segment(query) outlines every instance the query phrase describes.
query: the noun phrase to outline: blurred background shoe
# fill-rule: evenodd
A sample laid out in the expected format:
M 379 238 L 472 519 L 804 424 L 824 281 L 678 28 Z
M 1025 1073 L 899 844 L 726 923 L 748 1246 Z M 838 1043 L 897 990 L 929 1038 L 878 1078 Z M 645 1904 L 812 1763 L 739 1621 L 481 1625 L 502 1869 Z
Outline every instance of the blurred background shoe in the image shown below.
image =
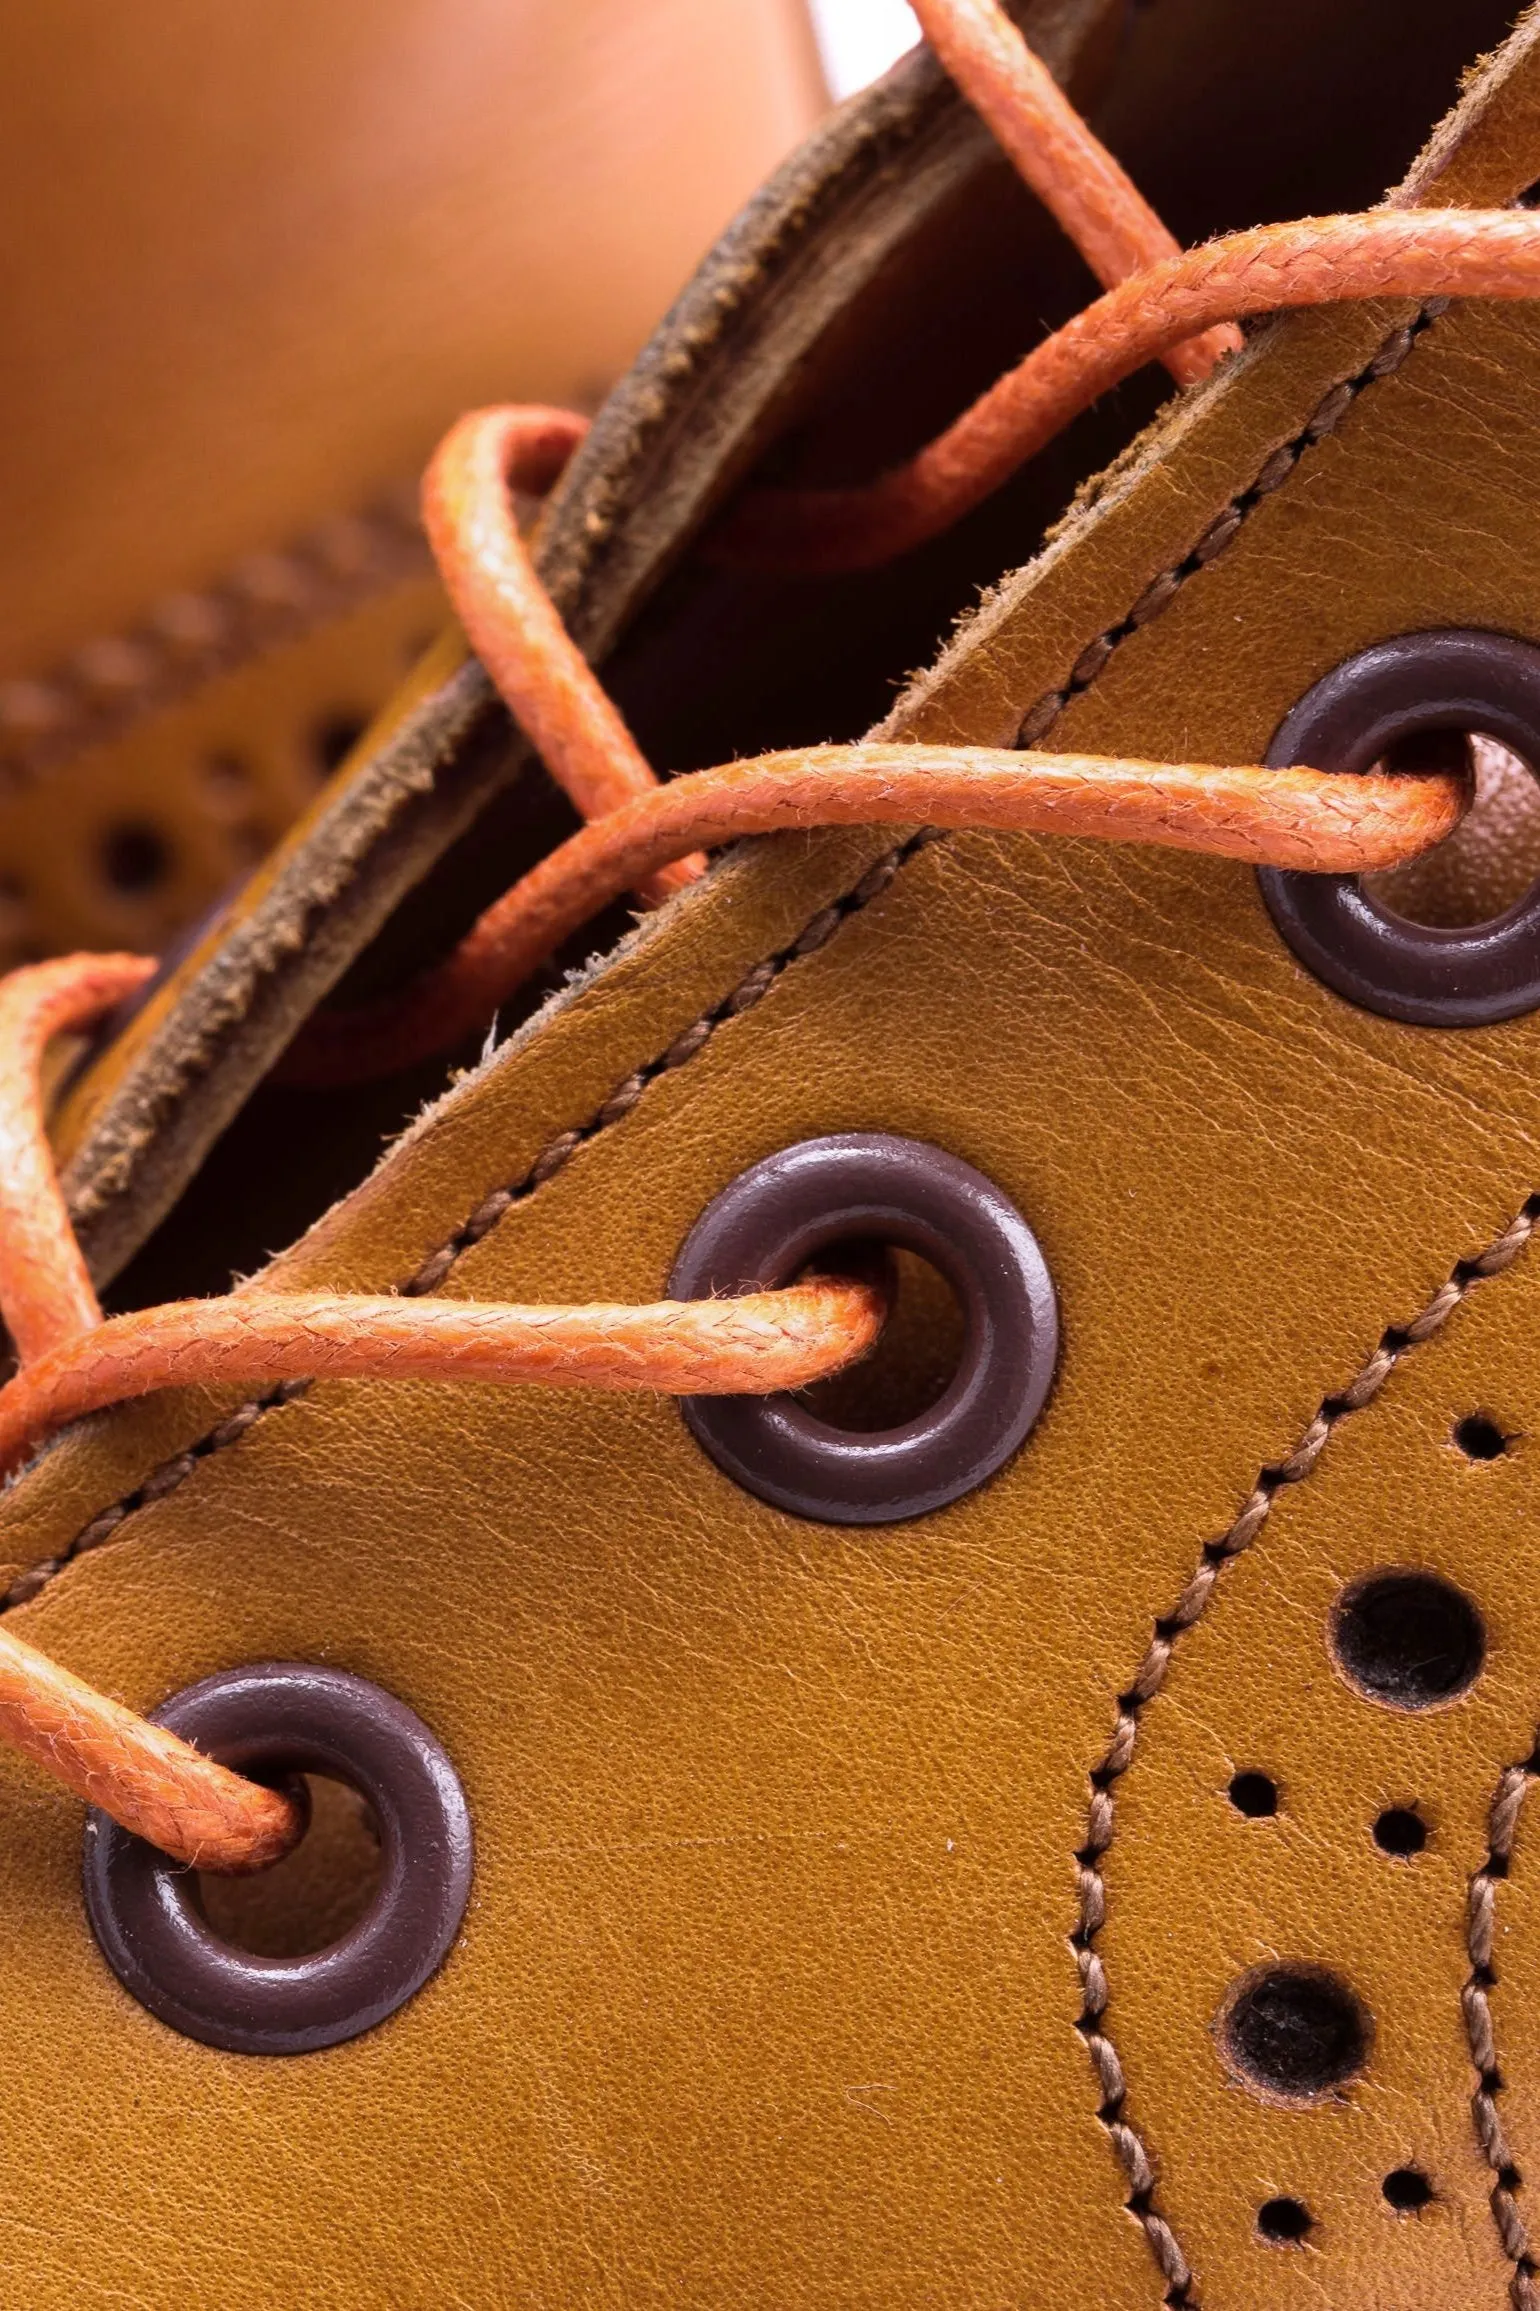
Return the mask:
M 154 0 L 127 13 L 100 0 L 58 0 L 57 6 L 0 10 L 0 201 L 14 223 L 3 264 L 9 350 L 0 389 L 0 966 L 79 945 L 159 947 L 263 854 L 333 769 L 445 614 L 416 520 L 416 478 L 434 439 L 467 403 L 512 395 L 594 407 L 719 229 L 828 102 L 822 62 L 801 0 L 371 0 L 369 7 L 282 0 L 255 12 L 202 0 Z

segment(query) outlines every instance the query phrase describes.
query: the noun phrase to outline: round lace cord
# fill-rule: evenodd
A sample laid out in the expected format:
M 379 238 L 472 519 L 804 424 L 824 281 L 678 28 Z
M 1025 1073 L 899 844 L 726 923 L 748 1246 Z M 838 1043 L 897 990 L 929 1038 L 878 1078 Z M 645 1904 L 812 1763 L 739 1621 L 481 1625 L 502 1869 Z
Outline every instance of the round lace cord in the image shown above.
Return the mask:
M 996 0 L 910 0 L 923 35 L 948 75 L 991 131 L 1017 171 L 1074 244 L 1104 289 L 1180 255 L 1180 245 L 1107 149 L 1097 139 Z M 1219 358 L 1242 345 L 1240 331 L 1223 323 L 1190 340 L 1166 348 L 1162 357 L 1179 384 L 1194 383 L 1209 374 Z
M 229 1873 L 259 1870 L 282 1857 L 304 1832 L 305 1812 L 289 1794 L 249 1781 L 100 1692 L 0 1625 L 0 1737 L 87 1803 L 100 1806 L 124 1825 L 188 1866 Z
M 687 1395 L 773 1392 L 800 1388 L 840 1370 L 873 1346 L 882 1322 L 881 1296 L 869 1284 L 820 1278 L 784 1288 L 723 1299 L 643 1304 L 517 1304 L 390 1296 L 240 1291 L 220 1299 L 166 1304 L 116 1317 L 21 1369 L 0 1393 L 0 1473 L 14 1467 L 41 1439 L 89 1412 L 166 1388 L 236 1384 L 265 1388 L 296 1379 L 338 1378 L 401 1381 L 522 1383 Z
M 69 956 L 20 970 L 0 980 L 0 1304 L 17 1356 L 25 1362 L 99 1325 L 102 1313 L 65 1209 L 45 1131 L 40 1075 L 43 1053 L 54 1036 L 89 1026 L 144 985 L 157 967 L 153 959 L 130 955 Z
M 1144 763 L 1098 757 L 893 743 L 799 750 L 681 777 L 636 798 L 570 837 L 486 911 L 443 964 L 376 1005 L 317 1013 L 281 1069 L 285 1081 L 323 1085 L 359 1083 L 452 1046 L 484 1024 L 541 962 L 600 908 L 683 852 L 784 829 L 878 824 L 1065 834 L 1149 843 L 1318 872 L 1369 872 L 1395 865 L 1452 833 L 1468 802 L 1467 784 L 1456 776 L 1372 772 L 1347 779 L 1302 767 L 1276 769 Z
M 589 824 L 488 910 L 449 959 L 388 1004 L 317 1018 L 291 1054 L 290 1073 L 336 1083 L 457 1042 L 594 910 L 629 887 L 651 902 L 697 876 L 708 847 L 777 828 L 882 823 L 1066 832 L 1161 843 L 1313 871 L 1364 871 L 1400 863 L 1449 833 L 1469 800 L 1466 783 L 1449 777 L 1149 763 L 983 749 L 882 745 L 809 748 L 659 783 L 542 588 L 518 529 L 511 493 L 548 491 L 584 434 L 586 421 L 562 410 L 473 411 L 446 436 L 425 479 L 424 515 L 451 599 L 512 714 Z M 149 958 L 82 956 L 26 968 L 0 985 L 0 1301 L 22 1364 L 0 1394 L 0 1466 L 12 1468 L 62 1423 L 155 1388 L 316 1378 L 520 1381 L 689 1392 L 782 1390 L 834 1372 L 871 1348 L 884 1314 L 871 1286 L 823 1279 L 726 1302 L 568 1308 L 243 1290 L 103 1321 L 71 1229 L 46 1138 L 39 1070 L 49 1038 L 106 1014 L 155 971 Z M 861 488 L 751 490 L 717 527 L 713 552 L 796 571 L 862 568 L 923 542 L 980 501 L 1098 394 L 1151 358 L 1192 380 L 1238 344 L 1237 316 L 1384 295 L 1528 297 L 1540 293 L 1540 219 L 1514 211 L 1390 211 L 1261 228 L 1183 255 L 991 0 L 915 0 L 943 62 L 1106 285 L 1107 293 L 1041 345 L 913 460 Z M 211 1869 L 262 1868 L 301 1834 L 302 1812 L 289 1797 L 232 1774 L 0 1630 L 0 1736 L 178 1860 Z
M 1385 210 L 1264 226 L 1220 239 L 1127 280 L 1090 305 L 1025 357 L 917 456 L 873 483 L 848 488 L 764 489 L 747 493 L 717 527 L 711 549 L 724 561 L 800 574 L 856 571 L 882 564 L 943 532 L 990 494 L 1104 392 L 1220 314 L 1255 315 L 1372 298 L 1456 296 L 1519 300 L 1540 296 L 1540 216 L 1508 210 Z
M 622 717 L 577 650 L 533 567 L 517 525 L 512 492 L 545 495 L 588 426 L 576 413 L 541 407 L 511 407 L 470 413 L 458 421 L 440 445 L 425 476 L 421 503 L 427 537 L 441 564 L 453 557 L 460 578 L 454 606 L 466 635 L 511 712 L 584 818 L 592 820 L 655 788 L 658 782 Z M 647 879 L 639 895 L 654 903 L 698 876 L 705 859 L 684 856 Z

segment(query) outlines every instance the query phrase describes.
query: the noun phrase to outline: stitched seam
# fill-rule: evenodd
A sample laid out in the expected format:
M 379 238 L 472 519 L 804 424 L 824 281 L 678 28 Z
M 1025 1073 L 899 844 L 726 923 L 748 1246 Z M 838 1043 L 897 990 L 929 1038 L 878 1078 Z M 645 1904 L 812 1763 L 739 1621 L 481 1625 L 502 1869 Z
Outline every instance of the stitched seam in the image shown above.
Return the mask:
M 1069 704 L 1096 682 L 1120 646 L 1164 613 L 1187 583 L 1228 549 L 1257 507 L 1290 479 L 1308 450 L 1337 431 L 1359 396 L 1375 383 L 1398 370 L 1436 319 L 1448 308 L 1449 299 L 1430 299 L 1408 323 L 1396 327 L 1361 371 L 1331 387 L 1298 434 L 1268 455 L 1253 482 L 1234 496 L 1184 556 L 1153 579 L 1125 616 L 1085 646 L 1063 685 L 1045 693 L 1021 720 L 1016 743 L 1023 748 L 1038 746 Z
M 1513 2267 L 1507 2292 L 1512 2311 L 1536 2311 L 1540 2295 L 1535 2283 L 1537 2267 L 1517 2197 L 1525 2180 L 1511 2153 L 1496 2103 L 1506 2084 L 1498 2063 L 1489 1995 L 1500 1980 L 1494 1964 L 1496 1889 L 1508 1876 L 1518 1819 L 1530 1784 L 1540 1771 L 1540 1743 L 1527 1759 L 1503 1770 L 1489 1811 L 1487 1860 L 1471 1879 L 1467 1897 L 1466 1938 L 1471 1973 L 1461 1992 L 1461 2008 L 1471 2060 L 1478 2077 L 1470 2108 L 1479 2151 L 1493 2178 L 1489 2204 L 1502 2252 Z
M 1148 2145 L 1126 2114 L 1127 2079 L 1105 2023 L 1109 1996 L 1106 1966 L 1095 1945 L 1107 1919 L 1107 1894 L 1101 1866 L 1114 1836 L 1116 1785 L 1133 1764 L 1142 1713 L 1163 1688 L 1176 1645 L 1207 1611 L 1226 1566 L 1254 1545 L 1281 1491 L 1310 1477 L 1340 1421 L 1371 1406 L 1402 1359 L 1440 1331 L 1477 1282 L 1505 1273 L 1525 1250 L 1540 1219 L 1540 1194 L 1531 1194 L 1508 1226 L 1480 1254 L 1457 1262 L 1448 1278 L 1409 1324 L 1389 1328 L 1346 1388 L 1325 1398 L 1292 1451 L 1280 1462 L 1264 1467 L 1237 1517 L 1220 1537 L 1205 1544 L 1193 1574 L 1168 1613 L 1155 1621 L 1150 1642 L 1126 1690 L 1119 1695 L 1113 1738 L 1089 1778 L 1086 1839 L 1075 1857 L 1080 1916 L 1071 1940 L 1082 1984 L 1083 2004 L 1077 2022 L 1100 2087 L 1099 2117 L 1129 2182 L 1128 2211 L 1139 2221 L 1166 2284 L 1165 2304 L 1197 2311 L 1196 2281 L 1175 2233 L 1155 2204 L 1156 2176 Z M 1527 2296 L 1518 2311 L 1534 2311 Z
M 577 1148 L 628 1112 L 653 1078 L 693 1057 L 723 1021 L 750 1007 L 789 964 L 825 945 L 850 916 L 862 910 L 919 850 L 943 837 L 941 830 L 925 829 L 881 858 L 851 891 L 820 912 L 790 946 L 755 967 L 729 996 L 705 1014 L 659 1058 L 618 1086 L 588 1125 L 556 1137 L 517 1187 L 496 1191 L 401 1289 L 418 1295 L 434 1290 L 464 1251 L 484 1236 L 506 1210 L 560 1170 Z M 1288 480 L 1311 445 L 1336 430 L 1349 407 L 1370 384 L 1395 372 L 1450 300 L 1432 299 L 1409 322 L 1392 331 L 1363 370 L 1329 390 L 1296 439 L 1271 453 L 1256 478 L 1208 527 L 1186 557 L 1145 590 L 1126 617 L 1081 655 L 1064 689 L 1048 693 L 1025 717 L 1017 743 L 1036 744 L 1074 696 L 1091 687 L 1124 639 L 1156 618 L 1196 570 L 1210 565 L 1234 539 L 1254 507 Z M 310 1383 L 289 1382 L 246 1404 L 92 1520 L 63 1552 L 32 1566 L 0 1598 L 0 1615 L 31 1599 L 75 1558 L 104 1543 L 132 1512 L 174 1489 L 210 1454 L 236 1442 L 261 1415 L 296 1399 Z
M 45 677 L 0 683 L 0 777 L 20 784 L 92 745 L 114 738 L 147 714 L 168 707 L 264 651 L 313 631 L 410 576 L 432 571 L 411 491 L 404 490 L 357 514 L 333 518 L 283 550 L 252 554 L 205 590 L 171 594 L 134 627 L 87 643 Z
M 791 943 L 752 968 L 735 988 L 674 1039 L 664 1052 L 617 1084 L 588 1122 L 555 1135 L 516 1182 L 493 1191 L 449 1238 L 429 1255 L 396 1290 L 409 1297 L 437 1292 L 460 1259 L 497 1226 L 510 1209 L 525 1201 L 566 1167 L 578 1150 L 628 1117 L 652 1082 L 683 1067 L 705 1050 L 720 1027 L 752 1008 L 790 967 L 826 946 L 845 922 L 876 899 L 910 858 L 938 838 L 938 830 L 924 828 L 879 858 L 851 890 L 818 912 Z M 314 1383 L 304 1378 L 287 1381 L 241 1405 L 198 1440 L 156 1468 L 142 1483 L 96 1515 L 63 1551 L 26 1569 L 0 1597 L 0 1615 L 33 1599 L 72 1562 L 112 1539 L 128 1516 L 175 1491 L 211 1455 L 237 1443 L 260 1418 L 304 1396 Z

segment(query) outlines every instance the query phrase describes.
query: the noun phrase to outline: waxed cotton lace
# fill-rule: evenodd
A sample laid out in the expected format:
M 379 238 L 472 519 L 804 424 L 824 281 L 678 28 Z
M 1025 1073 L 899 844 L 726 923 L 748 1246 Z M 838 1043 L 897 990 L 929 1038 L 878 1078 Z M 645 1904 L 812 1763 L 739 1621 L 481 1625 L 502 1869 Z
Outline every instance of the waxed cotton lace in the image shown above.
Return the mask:
M 1468 804 L 1468 783 L 1452 776 L 1142 762 L 1074 754 L 894 743 L 807 747 L 659 782 L 541 586 L 515 520 L 512 492 L 548 492 L 585 434 L 584 419 L 556 408 L 478 410 L 459 420 L 434 456 L 423 484 L 426 530 L 462 626 L 517 723 L 587 823 L 484 913 L 450 957 L 384 1003 L 314 1018 L 283 1065 L 290 1080 L 353 1082 L 451 1047 L 487 1020 L 574 929 L 627 889 L 653 904 L 697 878 L 711 849 L 748 834 L 845 823 L 1070 833 L 1155 843 L 1314 872 L 1375 872 L 1406 861 L 1450 833 Z M 103 1317 L 67 1214 L 48 1142 L 39 1071 L 50 1037 L 89 1026 L 147 982 L 152 958 L 78 955 L 28 967 L 0 982 L 0 1302 L 19 1362 L 0 1394 L 0 1473 L 81 1414 L 167 1387 L 334 1377 L 519 1382 L 702 1394 L 794 1389 L 839 1370 L 875 1344 L 885 1310 L 870 1283 L 823 1277 L 729 1300 L 573 1307 L 261 1290 Z M 795 571 L 860 570 L 918 546 L 982 500 L 1096 396 L 1154 358 L 1190 384 L 1239 346 L 1238 319 L 1293 307 L 1384 296 L 1528 298 L 1540 294 L 1540 219 L 1522 211 L 1392 209 L 1263 227 L 1183 253 L 993 0 L 912 0 L 926 38 L 1024 177 L 1086 256 L 1106 292 L 1006 374 L 915 458 L 862 487 L 747 491 L 705 543 L 719 559 Z M 303 1834 L 302 1811 L 286 1793 L 251 1783 L 110 1699 L 0 1627 L 0 1735 L 81 1796 L 182 1862 L 226 1872 L 265 1867 Z

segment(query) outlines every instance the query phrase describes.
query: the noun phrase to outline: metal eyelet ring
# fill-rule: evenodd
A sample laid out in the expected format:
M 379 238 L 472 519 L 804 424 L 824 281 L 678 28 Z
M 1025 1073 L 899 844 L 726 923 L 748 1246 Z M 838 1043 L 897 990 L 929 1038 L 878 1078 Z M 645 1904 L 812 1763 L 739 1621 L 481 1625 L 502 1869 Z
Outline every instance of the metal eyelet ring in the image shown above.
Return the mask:
M 1410 923 L 1365 891 L 1358 877 L 1259 869 L 1259 887 L 1274 922 L 1295 955 L 1324 983 L 1358 1006 L 1410 1024 L 1453 1027 L 1492 1024 L 1540 1008 L 1540 882 L 1501 916 L 1468 928 L 1437 928 Z M 1269 766 L 1304 764 L 1332 772 L 1362 773 L 1395 744 L 1425 733 L 1450 730 L 1487 733 L 1540 766 L 1540 650 L 1530 643 L 1478 629 L 1414 633 L 1379 644 L 1349 659 L 1315 685 L 1281 723 L 1264 759 Z
M 857 1241 L 908 1248 L 934 1265 L 951 1285 L 963 1309 L 964 1345 L 958 1369 L 937 1403 L 900 1427 L 869 1433 L 835 1429 L 786 1393 L 765 1397 L 698 1396 L 680 1400 L 685 1421 L 716 1465 L 753 1495 L 800 1516 L 840 1524 L 884 1523 L 920 1516 L 968 1493 L 999 1469 L 1027 1437 L 1046 1400 L 1057 1360 L 1058 1320 L 1053 1284 L 1038 1244 L 1020 1214 L 991 1182 L 967 1164 L 920 1141 L 877 1133 L 846 1133 L 800 1143 L 750 1168 L 719 1194 L 690 1232 L 670 1278 L 670 1296 L 686 1299 L 772 1288 L 790 1281 L 829 1246 Z
M 437 1740 L 411 1711 L 377 1686 L 344 1672 L 297 1663 L 265 1662 L 217 1674 L 174 1695 L 153 1719 L 229 1765 L 264 1779 L 314 1770 L 351 1784 L 372 1806 L 382 1841 L 382 1882 L 365 1914 L 335 1944 L 300 1959 L 257 1958 L 215 1937 L 200 1912 L 196 1875 L 94 1809 L 87 1818 L 84 1864 L 85 1906 L 98 1943 L 117 1978 L 151 2013 L 185 2035 L 226 2051 L 274 2055 L 310 2052 L 357 2037 L 397 2009 L 437 1971 L 456 1937 L 469 1895 L 473 1857 L 469 1814 L 459 1780 Z

